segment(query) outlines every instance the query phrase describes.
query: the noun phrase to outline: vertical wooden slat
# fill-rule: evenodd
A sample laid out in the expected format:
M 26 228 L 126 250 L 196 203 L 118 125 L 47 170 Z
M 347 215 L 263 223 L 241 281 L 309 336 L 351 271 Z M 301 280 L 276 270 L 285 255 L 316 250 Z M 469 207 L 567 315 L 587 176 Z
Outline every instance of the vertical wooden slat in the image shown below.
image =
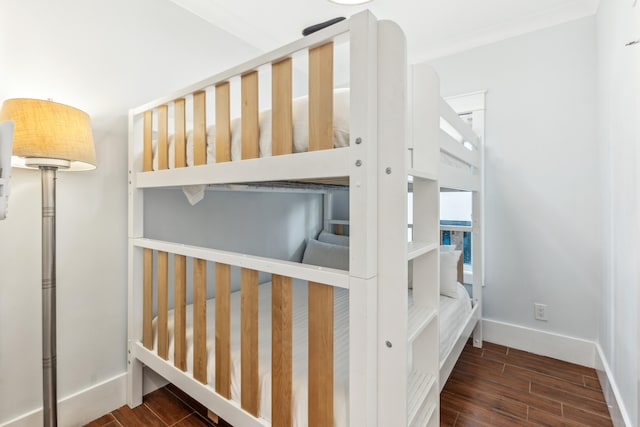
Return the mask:
M 193 259 L 193 287 L 194 291 L 193 306 L 193 331 L 194 335 L 193 339 L 194 353 L 194 378 L 204 384 L 207 384 L 207 360 L 206 337 L 206 261 L 201 259 Z
M 272 422 L 273 426 L 292 427 L 292 278 L 278 275 L 272 275 L 272 403 Z
M 162 105 L 158 107 L 158 141 L 157 146 L 158 168 L 160 170 L 168 169 L 168 109 L 167 105 Z
M 158 259 L 158 310 L 157 319 L 158 341 L 158 356 L 166 360 L 168 359 L 168 252 L 158 251 L 157 257 Z
M 230 339 L 230 266 L 226 264 L 216 263 L 215 278 L 216 283 L 215 314 L 215 365 L 216 373 L 215 377 L 216 381 L 215 385 L 217 393 L 229 399 L 231 398 L 231 362 Z
M 186 257 L 182 255 L 174 255 L 174 365 L 179 369 L 183 371 L 187 370 L 186 357 Z
M 328 149 L 333 148 L 333 43 L 328 43 L 323 45 L 309 50 L 309 151 Z
M 216 162 L 226 162 L 231 160 L 231 141 L 230 118 L 230 84 L 226 82 L 216 86 L 215 98 L 216 114 Z
M 242 140 L 242 159 L 249 159 L 259 157 L 259 133 L 258 110 L 258 72 L 254 71 L 241 76 L 241 95 L 242 99 L 241 114 Z
M 152 110 L 144 111 L 143 126 L 143 171 L 152 171 L 153 165 L 153 114 Z
M 272 155 L 292 154 L 293 146 L 292 102 L 292 61 L 290 57 L 277 63 L 272 64 Z
M 254 416 L 258 416 L 258 400 L 259 392 L 258 369 L 258 271 L 242 268 L 241 271 L 241 407 Z
M 143 346 L 152 351 L 153 347 L 153 329 L 152 325 L 153 315 L 153 250 L 144 248 L 143 251 Z
M 186 167 L 186 123 L 185 102 L 184 98 L 174 100 L 174 110 L 175 122 L 174 141 L 175 163 L 175 168 Z
M 335 227 L 335 234 L 339 235 L 343 235 L 344 233 L 344 228 L 342 224 L 336 224 Z
M 206 144 L 206 92 L 202 91 L 193 93 L 194 123 L 193 133 L 194 141 L 194 165 L 202 165 L 206 164 L 206 153 L 207 149 Z
M 309 358 L 308 368 L 309 374 L 308 395 L 309 407 L 308 418 L 309 425 L 320 426 L 333 426 L 333 376 L 334 372 L 333 365 L 333 287 L 318 283 L 309 282 L 308 296 L 309 336 L 309 346 L 308 350 Z

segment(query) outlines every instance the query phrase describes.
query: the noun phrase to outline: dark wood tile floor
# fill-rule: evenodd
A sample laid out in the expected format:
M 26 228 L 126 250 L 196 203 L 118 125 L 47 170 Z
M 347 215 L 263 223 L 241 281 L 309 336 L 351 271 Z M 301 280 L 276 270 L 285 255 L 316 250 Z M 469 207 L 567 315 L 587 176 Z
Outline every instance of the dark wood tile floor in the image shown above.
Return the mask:
M 232 427 L 221 419 L 217 424 L 207 418 L 207 409 L 175 387 L 170 384 L 145 396 L 142 404 L 132 410 L 126 405 L 89 423 L 84 427 L 138 427 L 142 426 L 163 427 Z
M 483 427 L 518 426 L 612 426 L 607 407 L 595 371 L 584 367 L 485 342 L 483 349 L 477 349 L 467 344 L 441 395 L 441 426 L 456 427 L 474 426 Z M 133 409 L 124 406 L 86 425 L 92 427 L 136 427 L 140 426 L 177 427 L 232 427 L 221 419 L 217 424 L 207 419 L 207 410 L 171 384 L 145 396 L 143 405 Z
M 441 426 L 560 426 L 613 426 L 595 370 L 577 365 L 485 342 L 482 349 L 477 349 L 468 344 L 459 359 L 441 395 Z

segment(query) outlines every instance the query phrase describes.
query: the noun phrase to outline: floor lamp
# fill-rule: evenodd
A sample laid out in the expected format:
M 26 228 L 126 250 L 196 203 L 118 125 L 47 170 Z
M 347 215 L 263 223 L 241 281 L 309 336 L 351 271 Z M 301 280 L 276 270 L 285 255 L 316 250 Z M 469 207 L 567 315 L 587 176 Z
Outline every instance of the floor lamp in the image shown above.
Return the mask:
M 56 207 L 55 186 L 57 170 L 89 170 L 95 168 L 95 153 L 89 115 L 79 110 L 56 102 L 30 99 L 9 99 L 4 102 L 0 114 L 0 121 L 14 121 L 14 131 L 12 166 L 34 168 L 41 170 L 42 190 L 42 309 L 43 385 L 43 426 L 49 427 L 57 426 L 56 299 L 56 228 L 55 221 Z

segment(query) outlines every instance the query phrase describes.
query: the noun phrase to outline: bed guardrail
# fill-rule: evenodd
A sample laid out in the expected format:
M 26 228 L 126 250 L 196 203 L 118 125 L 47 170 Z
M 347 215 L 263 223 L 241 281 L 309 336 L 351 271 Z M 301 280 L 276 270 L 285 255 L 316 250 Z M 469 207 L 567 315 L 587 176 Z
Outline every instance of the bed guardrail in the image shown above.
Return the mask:
M 449 162 L 441 162 L 440 169 L 440 179 L 446 188 L 469 191 L 480 191 L 480 180 L 472 178 L 481 167 L 480 142 L 479 138 L 451 107 L 447 102 L 441 99 L 440 106 L 440 114 L 441 118 L 440 125 L 440 150 L 443 155 L 449 158 Z
M 136 239 L 134 245 L 142 251 L 143 266 L 142 317 L 142 345 L 165 360 L 169 360 L 169 334 L 173 333 L 174 345 L 173 364 L 182 371 L 187 371 L 186 309 L 187 305 L 187 278 L 192 277 L 193 302 L 193 377 L 202 384 L 207 384 L 207 324 L 206 320 L 207 280 L 207 261 L 215 262 L 215 383 L 213 387 L 220 396 L 231 400 L 231 303 L 231 267 L 240 267 L 241 307 L 240 360 L 241 372 L 241 407 L 255 417 L 259 418 L 258 315 L 259 271 L 272 274 L 272 341 L 271 345 L 272 399 L 271 405 L 272 425 L 292 425 L 292 279 L 296 278 L 309 280 L 308 295 L 309 324 L 308 329 L 308 400 L 310 420 L 325 420 L 324 425 L 333 424 L 333 377 L 334 373 L 333 328 L 333 287 L 348 288 L 348 272 L 222 251 L 145 239 Z M 168 321 L 170 288 L 174 293 L 174 324 L 171 332 Z M 154 338 L 153 315 L 154 288 L 157 295 L 157 329 Z M 169 274 L 169 256 L 173 258 L 173 278 Z M 187 275 L 187 258 L 191 258 L 192 274 Z
M 272 147 L 269 156 L 279 156 L 294 153 L 292 104 L 293 100 L 293 56 L 302 50 L 308 57 L 308 106 L 308 152 L 334 148 L 333 123 L 334 89 L 333 85 L 334 39 L 349 30 L 346 20 L 322 32 L 322 39 L 316 34 L 192 86 L 171 96 L 150 103 L 131 111 L 134 120 L 142 120 L 141 172 L 204 165 L 208 163 L 224 163 L 232 160 L 232 99 L 231 80 L 240 78 L 240 124 L 237 130 L 241 132 L 241 160 L 260 158 L 259 72 L 267 67 L 271 75 L 270 90 L 272 120 L 271 135 Z M 211 95 L 215 100 L 215 153 L 207 154 L 207 125 L 207 106 Z M 169 153 L 171 144 L 174 150 Z

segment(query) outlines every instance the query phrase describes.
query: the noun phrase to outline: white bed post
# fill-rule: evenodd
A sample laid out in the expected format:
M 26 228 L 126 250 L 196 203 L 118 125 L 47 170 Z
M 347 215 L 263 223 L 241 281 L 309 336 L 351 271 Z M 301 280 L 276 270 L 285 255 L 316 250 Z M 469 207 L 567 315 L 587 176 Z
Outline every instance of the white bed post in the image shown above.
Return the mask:
M 128 369 L 127 384 L 127 403 L 131 408 L 142 404 L 143 392 L 143 364 L 133 355 L 133 345 L 142 339 L 142 249 L 135 247 L 133 242 L 135 238 L 143 237 L 143 203 L 144 191 L 135 187 L 136 173 L 142 170 L 142 119 L 140 115 L 136 116 L 130 112 L 129 117 L 129 157 L 128 180 L 129 217 L 128 226 L 128 329 L 127 356 Z
M 478 321 L 473 333 L 473 347 L 482 347 L 483 339 L 482 311 L 483 309 L 483 288 L 485 284 L 484 267 L 485 263 L 484 254 L 485 249 L 484 240 L 484 202 L 485 180 L 485 159 L 484 148 L 485 126 L 485 91 L 475 94 L 476 103 L 473 107 L 472 114 L 472 129 L 479 137 L 478 147 L 480 156 L 480 165 L 479 169 L 480 179 L 480 190 L 473 192 L 472 201 L 472 224 L 473 228 L 472 243 L 472 257 L 473 279 L 472 290 L 474 299 L 478 307 L 477 311 Z
M 472 197 L 472 223 L 473 227 L 472 242 L 472 255 L 473 281 L 472 288 L 473 298 L 477 307 L 478 321 L 473 332 L 473 347 L 482 347 L 483 336 L 482 325 L 482 314 L 483 258 L 483 246 L 482 242 L 483 236 L 482 194 L 482 191 L 474 191 Z
M 378 155 L 379 159 L 378 170 L 378 302 L 378 420 L 380 426 L 408 425 L 408 378 L 409 370 L 407 302 L 408 267 L 407 242 L 407 174 L 408 124 L 407 113 L 408 103 L 406 43 L 403 32 L 396 24 L 389 21 L 380 21 L 378 25 Z
M 350 277 L 349 320 L 350 324 L 349 373 L 349 424 L 355 426 L 369 426 L 386 425 L 378 421 L 378 337 L 377 333 L 378 305 L 377 283 L 378 211 L 377 189 L 378 143 L 377 137 L 378 81 L 377 64 L 378 56 L 378 28 L 376 18 L 368 11 L 353 16 L 350 20 L 351 29 L 350 36 L 350 103 L 351 107 L 350 140 L 351 185 L 349 194 L 350 226 Z

